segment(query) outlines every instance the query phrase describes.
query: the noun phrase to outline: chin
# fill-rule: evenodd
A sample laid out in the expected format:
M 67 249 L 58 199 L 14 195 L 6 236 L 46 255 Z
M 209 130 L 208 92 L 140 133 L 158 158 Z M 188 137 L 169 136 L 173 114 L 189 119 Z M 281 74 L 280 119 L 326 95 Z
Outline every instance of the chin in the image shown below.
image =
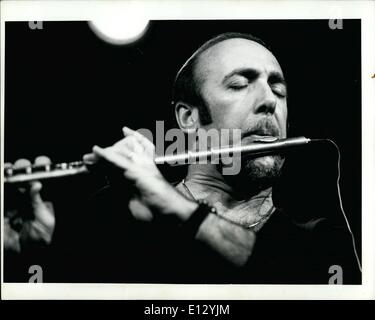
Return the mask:
M 243 192 L 246 194 L 259 191 L 273 186 L 280 176 L 284 162 L 284 157 L 280 155 L 269 155 L 261 157 L 242 159 L 240 172 L 234 175 L 222 175 L 232 187 L 236 188 L 238 192 Z
M 284 157 L 278 155 L 273 156 L 265 156 L 253 159 L 249 159 L 245 162 L 243 167 L 241 176 L 247 180 L 253 183 L 258 184 L 262 186 L 270 186 L 274 183 L 276 179 L 280 177 L 282 168 L 284 161 Z

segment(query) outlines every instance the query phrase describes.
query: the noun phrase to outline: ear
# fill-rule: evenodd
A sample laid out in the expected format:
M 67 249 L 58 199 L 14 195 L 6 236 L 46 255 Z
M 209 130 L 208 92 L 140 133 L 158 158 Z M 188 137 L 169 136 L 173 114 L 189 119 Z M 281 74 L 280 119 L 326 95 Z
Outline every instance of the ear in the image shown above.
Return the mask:
M 195 107 L 183 102 L 177 102 L 175 106 L 175 112 L 176 118 L 180 128 L 183 132 L 188 134 L 191 133 L 196 132 L 196 129 L 200 127 L 199 113 L 197 107 Z

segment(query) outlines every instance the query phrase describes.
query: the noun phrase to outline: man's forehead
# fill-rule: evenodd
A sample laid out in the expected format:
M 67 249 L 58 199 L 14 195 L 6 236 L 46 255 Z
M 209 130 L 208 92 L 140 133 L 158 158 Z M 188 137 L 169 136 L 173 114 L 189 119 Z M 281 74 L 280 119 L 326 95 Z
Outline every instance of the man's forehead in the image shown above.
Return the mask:
M 282 73 L 281 68 L 277 60 L 269 50 L 257 42 L 251 40 L 240 38 L 231 38 L 233 39 L 228 39 L 214 45 L 202 53 L 198 60 L 196 72 L 201 72 L 205 75 L 213 73 L 224 75 L 236 69 L 243 68 L 253 68 L 262 71 L 265 69 L 267 72 L 276 71 Z

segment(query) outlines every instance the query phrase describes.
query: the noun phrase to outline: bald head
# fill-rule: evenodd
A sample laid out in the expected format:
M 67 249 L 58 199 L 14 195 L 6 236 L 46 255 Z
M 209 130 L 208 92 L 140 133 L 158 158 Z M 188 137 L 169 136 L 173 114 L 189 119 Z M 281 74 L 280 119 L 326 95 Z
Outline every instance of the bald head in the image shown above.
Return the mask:
M 194 71 L 195 82 L 198 84 L 200 97 L 204 102 L 210 113 L 212 122 L 213 112 L 212 108 L 215 108 L 215 96 L 220 95 L 225 95 L 230 96 L 232 92 L 224 89 L 228 86 L 235 88 L 243 86 L 255 79 L 260 75 L 267 77 L 267 82 L 279 82 L 285 84 L 283 73 L 281 68 L 275 56 L 266 48 L 262 45 L 252 40 L 240 38 L 231 38 L 223 41 L 214 45 L 201 53 L 197 59 Z M 283 86 L 283 93 L 285 91 Z
M 194 70 L 194 77 L 201 84 L 206 80 L 207 75 L 216 74 L 219 76 L 225 76 L 233 70 L 237 70 L 246 66 L 247 68 L 260 69 L 266 66 L 275 70 L 282 75 L 283 75 L 280 65 L 274 55 L 264 46 L 255 41 L 242 38 L 231 38 L 218 43 L 203 51 L 197 58 Z
M 209 110 L 208 110 L 200 92 L 201 80 L 203 80 L 201 72 L 197 77 L 196 67 L 198 63 L 200 56 L 211 48 L 220 43 L 230 39 L 244 39 L 255 42 L 262 46 L 266 47 L 264 42 L 250 34 L 238 33 L 223 33 L 209 40 L 196 50 L 193 54 L 184 64 L 178 72 L 176 76 L 173 91 L 173 104 L 175 105 L 179 102 L 183 102 L 189 104 L 198 108 L 202 124 L 210 123 L 212 121 Z

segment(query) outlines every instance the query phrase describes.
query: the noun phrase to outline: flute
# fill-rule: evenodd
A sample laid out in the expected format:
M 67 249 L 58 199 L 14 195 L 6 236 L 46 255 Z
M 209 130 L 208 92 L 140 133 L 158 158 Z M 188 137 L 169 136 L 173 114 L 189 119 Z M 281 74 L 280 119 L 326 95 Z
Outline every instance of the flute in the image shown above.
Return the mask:
M 257 156 L 276 152 L 293 147 L 305 145 L 312 140 L 302 136 L 293 138 L 281 139 L 274 137 L 269 137 L 262 139 L 256 140 L 251 143 L 244 145 L 227 146 L 222 148 L 212 149 L 205 151 L 189 151 L 185 153 L 160 156 L 155 157 L 154 162 L 159 165 L 167 163 L 173 166 L 184 165 L 195 163 L 201 163 L 213 158 L 232 154 L 241 156 L 250 155 Z M 72 176 L 82 174 L 86 174 L 90 172 L 88 168 L 89 164 L 82 161 L 76 161 L 74 162 L 44 165 L 35 165 L 22 168 L 14 168 L 12 167 L 4 169 L 4 182 L 9 184 L 12 183 L 20 183 L 55 178 Z

